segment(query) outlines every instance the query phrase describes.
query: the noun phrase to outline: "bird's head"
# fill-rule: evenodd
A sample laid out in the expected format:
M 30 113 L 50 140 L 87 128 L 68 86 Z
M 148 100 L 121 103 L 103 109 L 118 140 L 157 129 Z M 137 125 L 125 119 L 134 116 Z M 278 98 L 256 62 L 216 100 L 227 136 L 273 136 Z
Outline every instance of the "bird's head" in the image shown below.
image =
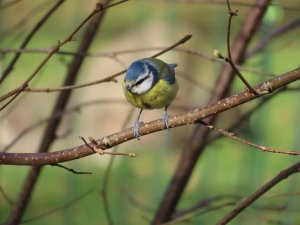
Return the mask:
M 142 94 L 150 90 L 155 84 L 158 80 L 159 79 L 159 75 L 158 70 L 155 64 L 146 59 L 142 59 L 134 62 L 130 65 L 128 69 L 124 80 L 125 90 L 125 91 L 129 91 L 135 94 Z

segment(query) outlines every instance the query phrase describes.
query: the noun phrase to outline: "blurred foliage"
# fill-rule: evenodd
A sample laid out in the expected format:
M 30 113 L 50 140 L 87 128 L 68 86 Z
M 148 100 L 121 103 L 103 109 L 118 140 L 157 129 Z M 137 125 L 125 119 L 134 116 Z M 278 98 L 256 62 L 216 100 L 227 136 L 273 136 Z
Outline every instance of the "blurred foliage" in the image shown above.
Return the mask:
M 152 0 L 133 0 L 108 10 L 97 38 L 89 52 L 102 53 L 153 47 L 167 47 L 187 34 L 193 34 L 193 39 L 180 48 L 196 50 L 212 57 L 214 48 L 226 55 L 226 37 L 227 15 L 225 4 L 202 3 L 179 3 L 175 1 Z M 173 173 L 182 150 L 186 144 L 195 126 L 191 125 L 145 136 L 139 141 L 132 141 L 119 147 L 118 152 L 137 152 L 137 158 L 116 157 L 109 183 L 108 194 L 109 203 L 115 224 L 149 224 L 156 210 Z M 200 159 L 178 208 L 182 209 L 190 207 L 201 200 L 220 195 L 233 195 L 243 199 L 283 169 L 295 162 L 296 157 L 261 152 L 222 137 L 221 139 L 209 145 Z M 24 220 L 64 205 L 89 190 L 89 194 L 71 205 L 27 224 L 107 224 L 101 192 L 105 170 L 110 156 L 93 156 L 63 164 L 79 171 L 91 171 L 93 175 L 75 175 L 56 167 L 46 166 L 35 189 Z M 66 137 L 57 140 L 53 145 L 52 150 L 58 150 L 82 144 L 78 136 L 92 136 L 96 138 L 119 131 L 131 107 L 124 99 L 120 84 L 123 77 L 119 77 L 118 84 L 106 83 L 74 91 L 69 107 L 94 99 L 124 100 L 124 104 L 99 104 L 82 108 L 79 113 L 73 113 L 65 116 L 58 134 L 63 134 L 71 128 L 71 133 Z M 300 149 L 299 132 L 300 92 L 285 92 L 278 95 L 255 112 L 236 132 L 243 137 L 259 144 L 279 149 Z M 180 87 L 178 99 L 171 107 L 170 113 L 174 114 L 203 105 L 208 101 L 210 93 L 197 83 L 212 89 L 221 65 L 201 57 L 172 50 L 159 58 L 171 63 L 175 62 L 179 64 L 177 71 Z M 296 192 L 299 188 L 300 179 L 294 175 L 274 188 L 230 224 L 294 224 L 300 223 L 299 209 L 299 194 L 275 197 L 277 195 Z M 15 103 L 0 116 L 0 149 L 5 146 L 22 130 L 40 119 L 48 116 L 58 93 L 45 94 L 27 93 L 21 95 Z M 29 32 L 54 1 L 24 0 L 7 9 L 0 11 L 0 48 L 17 48 Z M 293 69 L 299 66 L 300 32 L 298 28 L 271 41 L 263 52 L 248 60 L 245 66 L 266 73 L 280 74 Z M 69 0 L 56 12 L 30 42 L 27 48 L 48 48 L 67 35 L 83 20 L 93 8 L 96 1 Z M 81 72 L 79 83 L 100 79 L 123 69 L 134 59 L 148 56 L 158 51 L 142 51 L 135 53 L 118 55 L 116 59 L 108 57 L 87 57 Z M 285 1 L 274 1 L 258 33 L 251 44 L 250 49 L 254 47 L 271 31 L 299 17 L 299 0 L 287 0 Z M 54 56 L 31 84 L 31 87 L 56 87 L 60 86 L 72 57 L 64 55 Z M 0 96 L 15 87 L 31 74 L 46 55 L 38 53 L 27 53 L 22 55 L 10 76 L 0 88 Z M 0 166 L 0 184 L 2 188 L 12 200 L 16 201 L 29 167 Z M 38 145 L 44 125 L 28 134 L 11 149 L 12 152 L 34 152 Z M 189 220 L 178 224 L 214 224 L 233 206 L 228 206 L 221 209 L 193 216 Z M 218 126 L 223 129 L 260 100 L 257 100 L 224 113 L 218 118 Z M 233 5 L 232 9 L 239 9 L 239 16 L 233 19 L 232 40 L 249 10 L 249 6 Z M 8 217 L 11 207 L 0 193 L 0 224 Z M 242 71 L 251 84 L 256 84 L 270 77 Z M 143 121 L 160 118 L 163 111 L 157 110 L 143 113 Z M 4 70 L 14 54 L 2 54 L 0 58 L 0 71 Z M 75 51 L 81 37 L 82 31 L 75 40 L 63 47 L 62 51 Z M 231 91 L 234 93 L 245 89 L 237 78 Z M 127 126 L 132 126 L 139 110 L 135 110 Z M 233 200 L 225 198 L 212 204 L 214 206 Z M 279 210 L 269 209 L 276 206 L 287 206 Z M 195 82 L 188 82 L 183 76 L 191 77 Z M 197 210 L 200 214 L 205 208 Z M 240 0 L 244 3 L 253 1 Z

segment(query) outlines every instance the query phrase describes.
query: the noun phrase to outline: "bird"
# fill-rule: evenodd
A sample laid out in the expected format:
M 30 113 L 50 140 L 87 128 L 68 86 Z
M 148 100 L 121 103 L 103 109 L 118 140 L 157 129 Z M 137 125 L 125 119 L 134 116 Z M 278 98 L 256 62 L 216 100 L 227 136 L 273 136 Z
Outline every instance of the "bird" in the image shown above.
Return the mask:
M 140 118 L 142 113 L 144 109 L 158 109 L 163 108 L 165 109 L 163 117 L 163 121 L 166 128 L 169 129 L 169 123 L 167 111 L 170 104 L 176 97 L 178 90 L 178 83 L 176 79 L 174 69 L 178 64 L 168 64 L 163 61 L 159 59 L 153 58 L 145 58 L 137 60 L 130 64 L 128 68 L 122 85 L 124 94 L 127 99 L 131 104 L 140 109 L 140 111 L 134 125 L 134 135 L 139 141 L 139 128 L 141 123 Z

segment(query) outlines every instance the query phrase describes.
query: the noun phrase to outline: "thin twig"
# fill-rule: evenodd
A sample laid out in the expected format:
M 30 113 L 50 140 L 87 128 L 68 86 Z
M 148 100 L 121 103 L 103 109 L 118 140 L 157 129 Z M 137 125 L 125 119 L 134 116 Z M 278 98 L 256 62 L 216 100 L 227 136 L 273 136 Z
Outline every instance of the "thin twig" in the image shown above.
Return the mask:
M 91 140 L 92 139 L 91 144 L 90 144 L 86 141 L 84 137 L 80 136 L 78 137 L 84 142 L 86 146 L 93 150 L 94 152 L 99 154 L 102 155 L 107 154 L 105 155 L 122 156 L 136 157 L 136 154 L 134 153 L 128 153 L 114 152 L 116 151 L 112 152 L 104 151 L 100 148 L 98 146 L 97 142 L 92 138 L 90 137 L 89 139 Z M 94 145 L 91 145 L 92 144 Z
M 13 95 L 13 97 L 2 106 L 0 107 L 0 111 L 1 111 L 5 108 L 12 102 L 21 94 L 23 90 L 25 90 L 28 85 L 29 84 L 24 84 L 24 86 L 21 86 L 18 92 L 15 93 L 17 94 Z
M 37 89 L 33 89 L 28 87 L 24 88 L 24 91 L 29 92 L 52 92 L 63 91 L 72 89 L 76 89 L 85 87 L 102 83 L 107 82 L 116 81 L 115 78 L 125 73 L 126 73 L 127 69 L 126 69 L 112 75 L 105 78 L 100 79 L 95 81 L 89 82 L 83 84 L 77 85 L 71 85 L 58 88 L 49 88 Z M 166 48 L 151 56 L 149 57 L 155 58 L 171 50 L 180 45 L 185 43 L 187 41 L 193 36 L 191 35 L 186 35 L 178 41 L 170 46 Z
M 6 3 L 2 3 L 0 6 L 0 11 L 4 10 L 10 7 L 15 5 L 16 4 L 21 2 L 22 1 L 24 0 L 13 0 L 11 1 Z
M 20 47 L 20 49 L 21 49 L 25 48 L 30 41 L 37 32 L 43 25 L 51 16 L 61 5 L 61 4 L 65 2 L 65 0 L 58 0 L 45 14 L 34 27 L 32 30 L 24 40 Z M 13 69 L 21 54 L 22 53 L 17 53 L 13 58 L 6 69 L 4 71 L 1 75 L 0 80 L 0 85 L 4 80 L 9 74 Z M 0 110 L 1 112 L 1 108 Z
M 225 225 L 237 216 L 255 201 L 272 188 L 291 175 L 300 171 L 300 162 L 298 162 L 296 163 L 290 167 L 284 170 L 283 170 L 274 177 L 269 181 L 266 183 L 255 192 L 251 195 L 243 200 L 230 212 L 221 219 L 217 224 L 218 225 Z
M 24 29 L 28 23 L 30 19 L 34 18 L 35 15 L 37 15 L 46 8 L 50 5 L 51 5 L 51 1 L 39 1 L 40 4 L 38 4 L 32 9 L 27 12 L 19 19 L 19 21 L 6 29 L 1 30 L 0 34 L 1 38 L 1 40 L 4 40 L 7 36 L 11 37 L 9 39 L 12 43 L 22 35 L 25 33 Z M 13 34 L 14 36 L 14 37 L 12 36 Z
M 218 195 L 202 199 L 195 204 L 187 208 L 178 210 L 173 214 L 172 218 L 173 220 L 179 218 L 183 217 L 184 215 L 192 213 L 201 209 L 204 208 L 211 206 L 214 203 L 219 201 L 228 200 L 233 200 L 237 201 L 241 199 L 241 196 L 229 194 L 225 194 L 221 195 Z
M 113 225 L 112 215 L 111 210 L 109 206 L 108 197 L 108 193 L 109 189 L 108 187 L 110 179 L 110 175 L 112 171 L 113 166 L 115 161 L 115 157 L 111 157 L 108 165 L 106 168 L 103 179 L 102 188 L 101 187 L 100 193 L 103 199 L 103 204 L 106 214 L 108 222 L 109 225 Z M 133 114 L 133 108 L 131 108 L 128 114 L 121 127 L 122 131 L 127 126 Z M 113 149 L 113 152 L 116 152 L 118 148 L 118 146 Z
M 230 0 L 226 0 L 227 5 L 228 9 L 229 18 L 228 19 L 227 33 L 227 37 L 226 41 L 227 45 L 227 49 L 228 57 L 225 58 L 225 61 L 229 63 L 232 67 L 235 72 L 241 80 L 254 95 L 258 95 L 257 94 L 253 88 L 247 81 L 235 65 L 235 64 L 233 61 L 231 54 L 230 38 L 231 32 L 231 28 L 232 18 L 233 16 L 237 16 L 238 10 L 234 11 L 232 11 L 229 1 Z
M 28 127 L 23 130 L 17 135 L 16 135 L 14 139 L 1 150 L 2 152 L 6 152 L 10 149 L 25 135 L 36 128 L 49 121 L 54 119 L 55 118 L 61 117 L 68 114 L 75 112 L 79 112 L 79 110 L 83 107 L 90 106 L 96 104 L 116 104 L 116 103 L 120 104 L 122 103 L 126 104 L 128 103 L 123 100 L 113 99 L 101 99 L 97 100 L 93 100 L 75 105 L 64 111 L 62 111 L 58 112 L 51 116 L 43 119 L 41 119 L 32 124 Z
M 29 82 L 33 79 L 49 60 L 62 46 L 71 41 L 75 38 L 74 37 L 81 28 L 96 14 L 109 8 L 114 6 L 129 1 L 127 0 L 121 0 L 121 1 L 111 4 L 107 6 L 103 7 L 99 4 L 97 4 L 96 8 L 79 24 L 71 34 L 66 37 L 61 41 L 57 41 L 59 42 L 51 48 L 51 52 L 48 55 L 39 65 L 29 77 L 17 88 L 7 93 L 0 97 L 0 102 L 12 96 L 17 95 L 26 87 L 28 86 Z M 4 109 L 4 107 L 3 106 L 0 110 L 0 111 Z M 4 106 L 7 107 L 8 105 Z
M 93 173 L 91 172 L 83 172 L 77 171 L 73 169 L 62 165 L 57 163 L 58 164 L 53 164 L 50 166 L 55 166 L 61 168 L 62 168 L 74 174 L 79 175 L 84 175 L 89 174 L 89 175 Z
M 55 55 L 73 56 L 98 57 L 102 57 L 115 59 L 116 56 L 135 53 L 139 52 L 164 50 L 169 47 L 145 47 L 143 48 L 131 49 L 125 50 L 106 52 L 84 52 L 62 51 L 58 51 Z M 223 65 L 227 63 L 223 61 L 218 60 L 214 57 L 209 54 L 202 52 L 198 50 L 177 47 L 171 50 L 176 52 L 188 54 L 203 58 L 215 63 Z M 13 53 L 33 53 L 37 54 L 50 53 L 52 49 L 36 48 L 18 49 L 14 48 L 0 48 L 0 53 L 4 54 Z M 252 73 L 256 75 L 272 76 L 276 76 L 274 73 L 259 71 L 257 69 L 245 66 L 235 65 L 240 70 Z M 26 88 L 23 92 L 48 92 L 49 88 L 40 89 L 30 88 L 31 89 Z
M 169 3 L 180 4 L 180 3 L 185 4 L 202 4 L 206 3 L 210 5 L 214 4 L 215 5 L 223 5 L 227 3 L 223 1 L 225 0 L 165 0 Z M 239 1 L 231 1 L 231 5 L 236 5 L 240 7 L 252 7 L 261 8 L 261 6 L 260 4 L 244 2 L 245 1 L 241 0 Z M 300 9 L 300 8 L 291 6 L 286 6 L 281 3 L 280 3 L 272 2 L 274 3 L 270 3 L 270 6 L 278 7 L 281 9 L 283 9 L 289 11 L 299 11 Z
M 267 43 L 271 43 L 271 40 L 279 36 L 284 34 L 289 31 L 293 31 L 296 28 L 300 26 L 300 19 L 299 17 L 297 18 L 291 22 L 280 27 L 276 29 L 271 31 L 270 33 L 266 34 L 262 41 L 257 44 L 252 50 L 246 52 L 245 57 L 246 58 L 253 57 L 251 56 L 255 55 L 263 50 L 269 44 Z
M 48 211 L 35 216 L 28 219 L 22 220 L 21 223 L 27 223 L 43 218 L 53 214 L 64 209 L 66 209 L 72 206 L 80 200 L 81 200 L 87 196 L 94 192 L 95 191 L 91 189 L 76 197 L 67 203 L 63 205 L 56 208 L 52 209 Z
M 232 201 L 224 203 L 214 206 L 212 206 L 208 207 L 202 211 L 199 212 L 199 211 L 192 212 L 188 214 L 184 214 L 184 215 L 173 220 L 168 221 L 170 222 L 161 223 L 161 225 L 169 225 L 176 224 L 191 220 L 191 219 L 196 217 L 197 216 L 205 214 L 209 212 L 221 209 L 225 207 L 232 206 L 232 205 L 236 205 L 236 203 L 235 201 Z
M 250 118 L 251 115 L 258 111 L 261 107 L 266 105 L 266 103 L 273 99 L 276 96 L 284 91 L 288 91 L 289 89 L 285 87 L 264 98 L 256 105 L 249 110 L 243 114 L 225 129 L 225 130 L 230 131 L 234 130 L 240 126 L 243 122 Z M 220 133 L 217 133 L 216 135 L 209 138 L 207 142 L 210 143 L 222 137 L 224 137 L 225 136 Z
M 27 177 L 26 178 L 18 198 L 11 212 L 6 224 L 9 225 L 19 224 L 22 219 L 22 217 L 27 206 L 35 185 L 42 169 L 42 167 L 39 166 L 31 168 Z M 56 45 L 53 49 L 52 55 L 56 52 L 61 45 L 61 43 L 65 43 L 72 40 L 74 35 L 90 18 L 91 20 L 85 30 L 81 41 L 78 47 L 78 51 L 87 51 L 96 35 L 98 29 L 102 21 L 104 14 L 102 10 L 108 8 L 98 3 L 96 7 L 93 11 L 66 39 Z M 53 118 L 48 124 L 42 136 L 38 150 L 39 153 L 47 153 L 49 149 L 56 137 L 55 135 L 60 124 L 62 118 Z M 68 67 L 68 70 L 64 81 L 64 85 L 70 85 L 74 84 L 79 73 L 80 68 L 83 63 L 84 57 L 74 57 L 74 58 Z M 52 115 L 54 115 L 58 112 L 63 111 L 66 107 L 71 95 L 72 90 L 60 93 L 53 107 L 52 111 Z M 46 59 L 38 66 L 42 69 L 43 63 L 46 64 L 51 55 L 48 55 Z M 35 75 L 35 72 L 31 76 L 32 79 Z M 52 164 L 60 163 L 58 162 L 53 162 Z M 96 15 L 97 12 L 102 12 L 100 13 Z M 95 15 L 94 19 L 92 17 Z
M 210 125 L 206 123 L 203 121 L 199 121 L 199 123 L 203 125 L 209 129 L 217 132 L 223 135 L 239 142 L 250 146 L 258 149 L 264 152 L 268 152 L 275 153 L 291 155 L 300 155 L 300 152 L 290 151 L 283 151 L 274 149 L 264 146 L 253 143 L 242 138 L 237 136 L 237 135 L 232 132 L 229 132 L 225 130 L 220 129 L 212 125 Z
M 6 201 L 7 201 L 12 207 L 14 203 L 6 193 L 0 184 L 0 192 Z

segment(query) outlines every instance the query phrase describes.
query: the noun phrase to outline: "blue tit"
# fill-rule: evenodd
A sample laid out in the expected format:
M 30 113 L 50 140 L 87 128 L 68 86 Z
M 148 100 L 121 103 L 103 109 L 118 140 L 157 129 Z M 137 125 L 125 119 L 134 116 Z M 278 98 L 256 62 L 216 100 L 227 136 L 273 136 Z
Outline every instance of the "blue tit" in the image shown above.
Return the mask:
M 175 73 L 174 69 L 178 64 L 168 64 L 159 59 L 153 58 L 146 58 L 135 61 L 131 64 L 128 69 L 123 83 L 123 90 L 126 97 L 129 102 L 140 109 L 139 114 L 134 126 L 134 136 L 138 139 L 139 135 L 140 117 L 144 109 L 154 109 L 165 108 L 165 112 L 163 116 L 163 120 L 166 128 L 169 128 L 168 117 L 167 111 L 168 107 L 175 98 L 177 94 L 178 90 L 178 83 L 175 77 Z

